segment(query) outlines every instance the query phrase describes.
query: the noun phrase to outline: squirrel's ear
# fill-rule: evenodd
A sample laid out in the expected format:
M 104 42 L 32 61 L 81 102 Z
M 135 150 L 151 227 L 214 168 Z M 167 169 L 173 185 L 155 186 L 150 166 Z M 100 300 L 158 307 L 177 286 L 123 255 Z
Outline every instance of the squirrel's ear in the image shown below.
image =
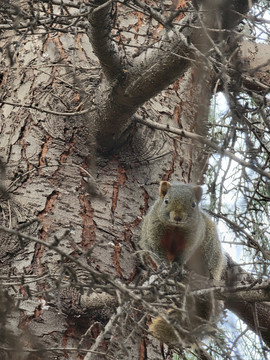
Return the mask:
M 195 196 L 195 200 L 196 198 L 197 203 L 199 203 L 201 199 L 203 191 L 201 186 L 194 186 L 193 189 Z
M 160 198 L 161 196 L 162 198 L 167 194 L 168 190 L 169 189 L 171 185 L 170 182 L 166 181 L 162 181 L 160 182 L 159 191 Z

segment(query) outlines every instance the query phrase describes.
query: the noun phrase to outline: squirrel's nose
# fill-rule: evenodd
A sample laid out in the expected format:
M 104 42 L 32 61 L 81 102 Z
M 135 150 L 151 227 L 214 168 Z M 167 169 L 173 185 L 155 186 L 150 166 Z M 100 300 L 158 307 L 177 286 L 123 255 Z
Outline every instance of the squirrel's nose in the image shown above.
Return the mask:
M 174 217 L 174 220 L 177 222 L 181 222 L 182 221 L 182 217 L 178 215 Z

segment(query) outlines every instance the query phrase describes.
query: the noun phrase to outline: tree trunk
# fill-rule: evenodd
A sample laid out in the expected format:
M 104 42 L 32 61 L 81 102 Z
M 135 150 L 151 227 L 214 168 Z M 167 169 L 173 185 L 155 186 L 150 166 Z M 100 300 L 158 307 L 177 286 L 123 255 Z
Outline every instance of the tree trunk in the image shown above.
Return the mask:
M 2 216 L 3 225 L 17 229 L 46 243 L 59 242 L 58 248 L 101 273 L 114 274 L 127 284 L 132 281 L 137 271 L 137 262 L 134 254 L 140 234 L 141 219 L 157 195 L 157 189 L 160 179 L 173 179 L 188 182 L 196 182 L 202 179 L 205 158 L 199 145 L 187 139 L 179 139 L 137 124 L 134 135 L 126 145 L 108 157 L 97 156 L 94 166 L 87 166 L 93 159 L 93 143 L 88 131 L 91 127 L 91 113 L 73 116 L 50 113 L 77 109 L 95 93 L 98 65 L 85 36 L 79 33 L 75 39 L 66 33 L 58 36 L 34 37 L 21 41 L 18 53 L 14 54 L 14 66 L 10 66 L 8 59 L 2 60 L 2 68 L 6 70 L 2 83 L 4 101 L 35 106 L 46 111 L 6 104 L 2 105 L 1 158 L 6 165 L 6 184 L 11 196 L 3 205 Z M 91 347 L 90 337 L 95 337 L 100 329 L 91 317 L 74 318 L 61 314 L 53 304 L 60 304 L 57 295 L 62 289 L 72 285 L 70 278 L 72 263 L 45 246 L 27 239 L 20 239 L 2 232 L 3 241 L 1 247 L 2 275 L 12 274 L 15 282 L 23 276 L 26 284 L 20 286 L 21 300 L 13 329 L 21 336 L 31 339 L 28 347 L 36 349 L 37 342 L 47 349 L 77 347 L 87 328 L 93 326 L 84 340 L 84 346 Z M 158 112 L 160 122 L 178 126 L 189 131 L 199 126 L 205 132 L 211 88 L 197 76 L 199 70 L 193 69 L 181 81 L 146 104 L 140 112 L 154 118 Z M 158 358 L 159 348 L 156 344 L 151 350 L 146 350 L 146 341 L 137 335 L 132 338 L 133 359 L 147 351 L 147 359 Z M 87 192 L 87 171 L 91 174 L 90 181 L 102 196 L 93 196 Z M 59 358 L 77 358 L 78 353 L 59 351 Z M 43 358 L 55 358 L 54 352 L 47 351 Z M 202 97 L 203 112 L 199 111 L 198 97 Z M 48 308 L 42 306 L 43 299 L 50 302 Z M 31 276 L 35 277 L 36 282 L 28 282 Z M 75 275 L 84 279 L 84 272 Z

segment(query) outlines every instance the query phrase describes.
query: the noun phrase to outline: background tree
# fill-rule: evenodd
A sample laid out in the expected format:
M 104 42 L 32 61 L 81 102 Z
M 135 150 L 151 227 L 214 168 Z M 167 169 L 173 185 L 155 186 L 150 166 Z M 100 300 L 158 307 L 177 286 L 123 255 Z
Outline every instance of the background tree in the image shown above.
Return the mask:
M 223 285 L 215 290 L 216 296 L 224 300 L 225 307 L 235 313 L 259 336 L 251 349 L 267 359 L 270 313 L 267 273 L 269 261 L 269 96 L 269 22 L 266 18 L 267 1 L 166 1 L 57 1 L 6 1 L 0 3 L 1 81 L 1 246 L 1 304 L 0 311 L 1 333 L 1 357 L 5 359 L 148 359 L 171 358 L 177 353 L 184 357 L 191 351 L 182 344 L 172 350 L 162 346 L 147 333 L 148 315 L 157 316 L 158 306 L 168 308 L 177 299 L 178 289 L 169 288 L 171 273 L 154 272 L 159 279 L 150 284 L 145 283 L 147 275 L 141 274 L 137 256 L 141 219 L 156 197 L 158 184 L 161 179 L 207 184 L 211 211 L 235 232 L 235 237 L 226 235 L 222 240 L 249 253 L 239 268 L 229 257 Z M 230 338 L 209 329 L 213 341 L 201 348 L 200 358 L 232 358 L 237 356 L 237 341 L 247 333 L 245 329 L 230 343 Z M 228 109 L 221 115 L 211 97 L 223 91 Z M 245 264 L 248 272 L 242 271 Z

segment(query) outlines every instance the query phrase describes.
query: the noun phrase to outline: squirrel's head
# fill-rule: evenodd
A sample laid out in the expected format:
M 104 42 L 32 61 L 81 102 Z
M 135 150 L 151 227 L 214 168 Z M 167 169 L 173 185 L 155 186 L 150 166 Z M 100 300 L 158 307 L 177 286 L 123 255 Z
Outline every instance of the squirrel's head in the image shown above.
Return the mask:
M 168 224 L 169 222 L 172 226 L 187 227 L 191 224 L 194 224 L 194 220 L 198 217 L 199 213 L 198 206 L 202 196 L 202 187 L 190 184 L 178 183 L 171 183 L 167 181 L 161 181 L 159 189 L 160 201 L 159 218 L 162 222 Z

